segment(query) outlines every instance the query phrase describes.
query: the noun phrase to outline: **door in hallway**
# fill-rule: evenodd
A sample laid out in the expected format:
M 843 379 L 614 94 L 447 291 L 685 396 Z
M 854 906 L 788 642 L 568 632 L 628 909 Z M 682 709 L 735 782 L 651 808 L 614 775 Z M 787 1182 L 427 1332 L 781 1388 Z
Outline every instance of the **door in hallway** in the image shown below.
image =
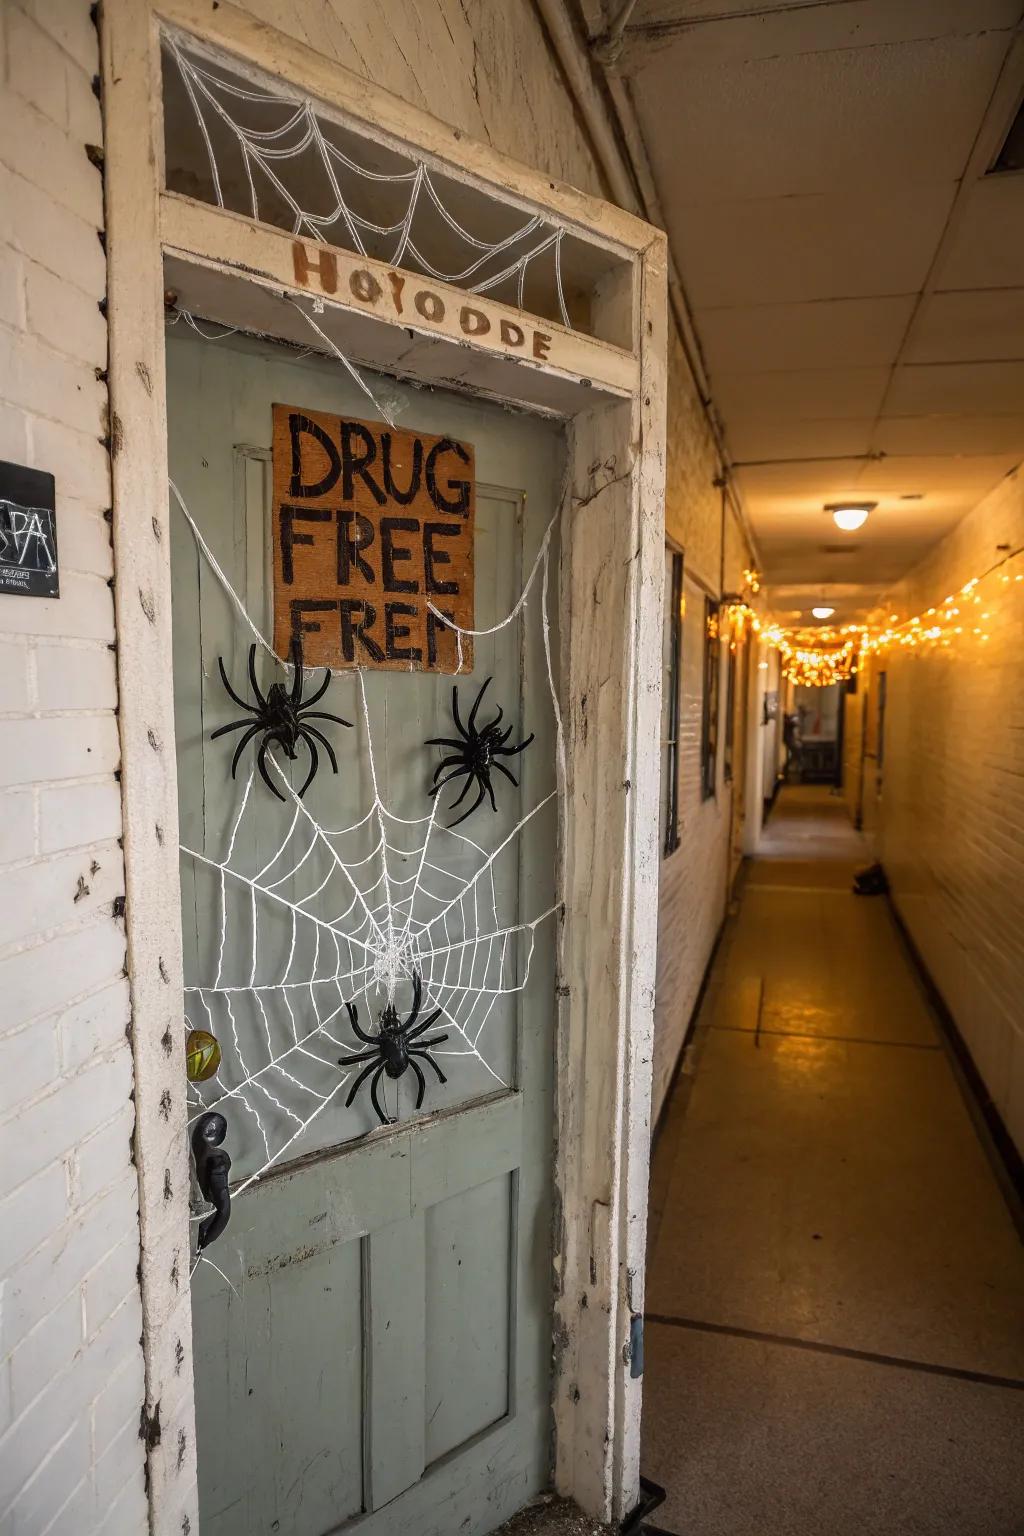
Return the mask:
M 211 734 L 243 716 L 220 672 L 245 704 L 292 677 L 258 644 L 250 676 L 251 623 L 264 637 L 273 634 L 271 419 L 274 401 L 351 420 L 376 414 L 340 365 L 237 338 L 213 342 L 171 334 L 168 349 L 170 471 L 183 499 L 245 612 L 233 605 L 183 514 L 172 502 L 175 689 L 187 1025 L 215 1034 L 224 1055 L 219 1077 L 192 1086 L 193 1116 L 214 1107 L 227 1117 L 234 1197 L 230 1223 L 192 1278 L 202 1536 L 317 1536 L 355 1522 L 367 1534 L 490 1530 L 547 1481 L 550 1431 L 552 1078 L 556 810 L 554 720 L 539 594 L 507 626 L 554 509 L 562 444 L 555 428 L 459 397 L 375 381 L 400 426 L 472 444 L 476 459 L 475 628 L 472 663 L 457 681 L 463 727 L 486 678 L 477 728 L 503 709 L 510 745 L 535 738 L 494 780 L 495 796 L 452 832 L 447 827 L 475 799 L 475 789 L 451 812 L 462 779 L 443 790 L 431 819 L 429 788 L 444 751 L 426 741 L 456 735 L 450 674 L 340 669 L 313 708 L 353 724 L 313 717 L 320 769 L 299 800 L 310 759 L 302 742 L 294 762 L 273 747 L 266 765 L 280 801 L 257 771 L 261 735 Z M 374 1112 L 374 1078 L 354 1088 L 376 1037 L 390 994 L 400 1021 L 410 1021 L 419 988 L 431 1057 L 375 1085 L 388 1125 Z M 323 675 L 310 667 L 304 690 L 312 697 Z

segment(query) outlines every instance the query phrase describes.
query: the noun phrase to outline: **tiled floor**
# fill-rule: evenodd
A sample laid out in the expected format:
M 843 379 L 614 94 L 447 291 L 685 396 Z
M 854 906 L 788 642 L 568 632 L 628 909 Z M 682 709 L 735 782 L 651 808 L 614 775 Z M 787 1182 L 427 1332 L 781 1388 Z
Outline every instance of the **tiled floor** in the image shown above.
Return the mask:
M 1024 1249 L 883 898 L 857 898 L 850 890 L 851 874 L 868 860 L 838 801 L 822 788 L 784 790 L 721 949 L 658 1146 L 653 1170 L 644 1406 L 644 1471 L 670 1491 L 658 1522 L 689 1536 L 1024 1536 Z

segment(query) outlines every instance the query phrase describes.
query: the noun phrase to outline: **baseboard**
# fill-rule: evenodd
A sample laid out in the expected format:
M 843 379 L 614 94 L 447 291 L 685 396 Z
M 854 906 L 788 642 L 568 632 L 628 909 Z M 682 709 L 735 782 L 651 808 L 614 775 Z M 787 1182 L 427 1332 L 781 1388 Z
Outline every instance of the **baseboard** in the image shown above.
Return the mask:
M 652 1157 L 667 1116 L 668 1110 L 677 1087 L 679 1077 L 705 996 L 729 916 L 728 906 L 714 938 L 691 1011 L 687 1021 L 677 1055 L 651 1135 L 651 1153 Z
M 964 1098 L 1018 1229 L 1024 1238 L 1024 1160 L 1011 1135 L 999 1109 L 992 1098 L 951 1011 L 895 903 L 890 887 L 886 900 L 896 928 L 936 1016 Z

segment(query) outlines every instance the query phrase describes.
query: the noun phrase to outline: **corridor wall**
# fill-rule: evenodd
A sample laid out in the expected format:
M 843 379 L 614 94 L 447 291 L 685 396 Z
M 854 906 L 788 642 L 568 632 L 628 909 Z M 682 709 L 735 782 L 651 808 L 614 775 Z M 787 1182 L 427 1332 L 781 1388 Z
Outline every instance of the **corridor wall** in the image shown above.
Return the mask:
M 1024 700 L 1019 680 L 1024 642 L 1024 558 L 1005 558 L 1024 545 L 1024 474 L 1013 472 L 885 599 L 889 610 L 905 617 L 936 605 L 981 572 L 997 567 L 977 588 L 978 605 L 963 603 L 962 632 L 947 648 L 894 649 L 874 665 L 887 671 L 884 754 L 875 838 L 899 913 L 954 1018 L 994 1104 L 1019 1149 L 1024 1152 L 1024 778 Z
M 732 780 L 726 779 L 724 753 L 727 641 L 720 651 L 718 742 L 713 795 L 704 797 L 702 782 L 702 729 L 704 686 L 704 599 L 742 590 L 744 569 L 754 563 L 750 547 L 731 504 L 714 484 L 719 465 L 714 441 L 692 388 L 687 388 L 682 357 L 670 354 L 666 519 L 666 532 L 685 553 L 685 613 L 682 656 L 679 772 L 680 846 L 662 861 L 659 895 L 659 930 L 652 1096 L 652 1114 L 655 1121 L 663 1105 L 725 912 L 728 892 L 742 852 L 742 823 L 734 815 L 734 799 L 741 793 L 748 713 L 740 686 L 734 699 L 734 770 Z M 749 677 L 749 669 L 737 664 L 737 678 Z

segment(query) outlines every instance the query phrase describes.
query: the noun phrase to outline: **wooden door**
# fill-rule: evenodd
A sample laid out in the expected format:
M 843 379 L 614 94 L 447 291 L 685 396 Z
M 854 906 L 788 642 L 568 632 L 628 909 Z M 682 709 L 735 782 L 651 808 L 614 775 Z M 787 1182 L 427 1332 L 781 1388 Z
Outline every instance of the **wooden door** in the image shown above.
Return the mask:
M 521 784 L 499 780 L 496 801 L 450 832 L 449 790 L 430 824 L 428 789 L 441 752 L 424 741 L 452 734 L 452 677 L 423 673 L 337 671 L 319 707 L 353 724 L 319 723 L 338 756 L 335 776 L 325 755 L 304 799 L 277 801 L 252 768 L 258 736 L 229 775 L 237 733 L 211 741 L 211 731 L 238 718 L 218 666 L 245 701 L 251 628 L 271 636 L 271 403 L 369 419 L 374 410 L 339 364 L 235 337 L 205 341 L 179 327 L 168 343 L 169 472 L 224 579 L 219 578 L 180 508 L 171 502 L 175 687 L 187 1026 L 213 1032 L 224 1051 L 219 1079 L 191 1086 L 194 1116 L 213 1105 L 227 1117 L 234 1197 L 230 1225 L 192 1275 L 202 1536 L 316 1536 L 352 1524 L 370 1533 L 486 1532 L 547 1483 L 550 1438 L 552 1086 L 555 948 L 556 740 L 538 576 L 518 617 L 476 640 L 472 672 L 457 679 L 463 721 L 486 677 L 481 721 L 500 705 L 517 741 L 534 732 L 534 742 L 510 764 Z M 473 443 L 476 459 L 475 628 L 498 626 L 515 607 L 555 507 L 562 445 L 556 428 L 470 399 L 373 380 L 401 425 Z M 380 1126 L 365 1085 L 345 1104 L 356 1075 L 344 1058 L 361 1049 L 345 1005 L 355 999 L 363 1029 L 375 1030 L 385 998 L 374 937 L 386 912 L 415 930 L 418 944 L 403 951 L 394 1005 L 408 1015 L 417 970 L 444 1041 L 434 1052 L 446 1083 L 425 1063 L 426 1097 L 417 1111 L 413 1072 L 383 1084 L 391 1126 Z M 263 691 L 285 674 L 259 647 L 255 673 Z M 309 759 L 278 763 L 298 790 Z

